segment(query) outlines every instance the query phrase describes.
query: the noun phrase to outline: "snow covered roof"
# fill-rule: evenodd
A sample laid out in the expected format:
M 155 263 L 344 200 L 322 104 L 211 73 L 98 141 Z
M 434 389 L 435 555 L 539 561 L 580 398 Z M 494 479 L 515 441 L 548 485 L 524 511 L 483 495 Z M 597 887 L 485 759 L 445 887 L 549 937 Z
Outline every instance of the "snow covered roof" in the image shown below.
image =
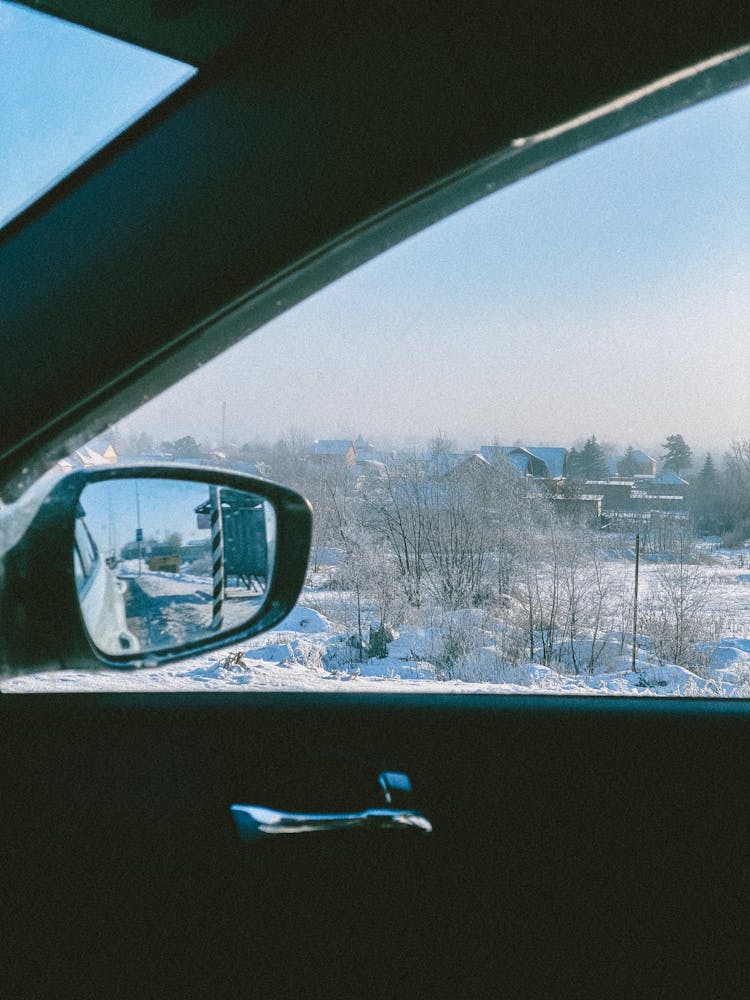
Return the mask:
M 562 478 L 564 474 L 565 461 L 567 453 L 566 448 L 554 447 L 530 447 L 526 446 L 525 450 L 545 464 L 548 470 L 549 476 L 553 478 Z
M 365 458 L 358 461 L 358 466 L 364 471 L 376 472 L 383 475 L 387 470 L 387 467 L 385 463 L 375 458 Z
M 346 455 L 350 448 L 354 447 L 350 440 L 336 439 L 323 439 L 314 441 L 311 452 L 315 455 Z
M 371 461 L 375 461 L 384 465 L 391 463 L 396 458 L 396 453 L 391 450 L 368 449 L 364 460 Z
M 530 456 L 524 449 L 517 449 L 505 456 L 507 461 L 512 465 L 521 473 L 525 475 L 530 472 Z
M 563 478 L 567 452 L 565 448 L 553 447 L 503 446 L 494 445 L 480 447 L 480 453 L 487 461 L 496 463 L 504 459 L 509 461 L 525 475 L 528 471 L 529 458 L 537 461 L 532 464 L 532 474 L 539 475 L 538 463 L 541 462 L 546 468 L 544 475 L 554 478 Z
M 471 453 L 442 453 L 428 457 L 428 464 L 435 475 L 443 475 L 451 471 L 464 462 L 468 460 L 472 457 Z
M 687 487 L 689 483 L 675 473 L 669 470 L 663 470 L 654 477 L 653 482 L 668 485 L 674 485 Z
M 510 452 L 511 452 L 515 449 L 511 446 L 500 446 L 496 445 L 486 446 L 480 446 L 479 453 L 488 461 L 495 462 L 503 458 L 507 458 Z
M 89 446 L 85 445 L 66 458 L 62 459 L 58 464 L 61 469 L 66 472 L 76 469 L 115 464 L 118 459 L 117 453 L 111 444 L 108 444 L 102 455 Z

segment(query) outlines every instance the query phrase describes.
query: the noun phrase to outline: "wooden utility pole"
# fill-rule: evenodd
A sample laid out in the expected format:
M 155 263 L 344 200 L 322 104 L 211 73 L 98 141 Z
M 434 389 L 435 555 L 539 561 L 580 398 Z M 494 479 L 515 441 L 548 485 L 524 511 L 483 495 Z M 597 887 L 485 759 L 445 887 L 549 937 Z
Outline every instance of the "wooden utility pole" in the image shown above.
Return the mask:
M 632 660 L 632 671 L 635 672 L 636 668 L 637 633 L 638 621 L 638 598 L 639 576 L 640 548 L 640 535 L 636 533 L 635 556 L 635 576 L 634 595 L 633 618 Z

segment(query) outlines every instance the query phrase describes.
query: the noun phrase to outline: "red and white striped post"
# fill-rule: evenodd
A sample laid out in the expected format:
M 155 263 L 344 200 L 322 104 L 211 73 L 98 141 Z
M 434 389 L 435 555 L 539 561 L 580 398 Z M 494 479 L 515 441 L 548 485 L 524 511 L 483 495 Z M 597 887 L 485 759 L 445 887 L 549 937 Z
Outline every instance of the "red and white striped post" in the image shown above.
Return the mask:
M 223 610 L 225 589 L 223 528 L 221 508 L 220 487 L 210 486 L 212 574 L 213 578 L 213 615 L 211 629 L 217 631 L 223 627 Z

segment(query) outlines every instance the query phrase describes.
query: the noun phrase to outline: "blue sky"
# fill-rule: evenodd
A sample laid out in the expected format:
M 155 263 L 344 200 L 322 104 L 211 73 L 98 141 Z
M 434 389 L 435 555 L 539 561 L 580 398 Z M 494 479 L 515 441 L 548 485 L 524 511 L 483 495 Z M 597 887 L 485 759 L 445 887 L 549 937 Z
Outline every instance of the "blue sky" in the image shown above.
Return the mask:
M 144 410 L 138 426 L 162 438 L 188 432 L 201 439 L 220 439 L 221 401 L 227 400 L 227 438 L 237 441 L 278 436 L 289 426 L 301 427 L 312 437 L 353 436 L 360 432 L 379 441 L 425 439 L 441 428 L 463 448 L 496 441 L 568 445 L 593 433 L 601 440 L 639 445 L 655 452 L 668 434 L 682 433 L 695 448 L 725 449 L 732 438 L 750 436 L 750 90 L 745 87 L 575 156 L 481 201 L 375 259 L 276 320 Z
M 12 3 L 0 0 L 0 199 L 0 224 L 8 218 L 147 110 L 194 73 L 189 66 Z
M 226 436 L 231 440 L 275 439 L 293 425 L 316 437 L 365 435 L 382 442 L 427 438 L 440 428 L 465 448 L 493 442 L 568 445 L 588 436 L 652 449 L 670 433 L 682 433 L 693 446 L 724 449 L 731 439 L 750 434 L 750 89 L 744 87 L 566 160 L 482 201 L 394 248 L 288 312 L 121 424 L 122 431 L 147 430 L 158 441 L 190 434 L 203 441 L 221 438 L 222 403 L 227 402 Z M 8 203 L 23 196 L 24 185 L 49 183 L 35 165 L 55 172 L 183 80 L 186 68 L 120 43 L 57 24 L 43 16 L 0 1 L 0 197 Z

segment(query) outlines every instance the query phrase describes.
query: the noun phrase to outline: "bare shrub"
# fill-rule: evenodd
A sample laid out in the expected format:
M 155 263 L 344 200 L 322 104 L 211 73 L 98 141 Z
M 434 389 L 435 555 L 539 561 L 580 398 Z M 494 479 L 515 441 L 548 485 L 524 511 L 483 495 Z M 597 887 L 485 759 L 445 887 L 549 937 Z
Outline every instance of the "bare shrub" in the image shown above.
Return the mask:
M 691 669 L 706 678 L 713 650 L 721 637 L 722 620 L 712 607 L 711 597 L 714 578 L 701 563 L 698 552 L 692 539 L 684 532 L 677 541 L 672 561 L 661 563 L 656 567 L 651 585 L 640 614 L 642 629 L 650 638 L 653 652 L 660 663 L 674 663 Z

